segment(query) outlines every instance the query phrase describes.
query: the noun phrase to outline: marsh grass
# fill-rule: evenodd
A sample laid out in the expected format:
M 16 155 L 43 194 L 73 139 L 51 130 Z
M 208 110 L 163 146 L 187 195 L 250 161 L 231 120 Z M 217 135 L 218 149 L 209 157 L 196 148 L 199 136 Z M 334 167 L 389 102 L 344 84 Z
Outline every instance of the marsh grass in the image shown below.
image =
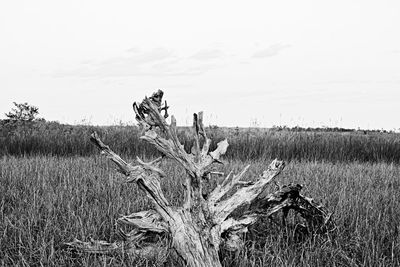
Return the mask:
M 112 257 L 104 257 L 75 254 L 63 249 L 62 244 L 77 238 L 82 240 L 99 239 L 110 241 L 117 239 L 114 223 L 120 215 L 150 208 L 151 204 L 138 189 L 136 185 L 123 183 L 123 178 L 106 159 L 97 156 L 87 157 L 60 157 L 36 156 L 34 157 L 4 157 L 0 159 L 0 265 L 5 266 L 139 266 L 152 266 L 153 263 L 139 258 L 116 255 Z M 304 184 L 304 193 L 323 203 L 328 209 L 335 212 L 334 216 L 338 229 L 332 234 L 321 236 L 315 235 L 297 241 L 290 229 L 280 229 L 267 220 L 249 231 L 246 246 L 239 254 L 224 255 L 224 266 L 400 266 L 400 236 L 399 232 L 400 210 L 400 165 L 384 163 L 357 163 L 305 162 L 291 161 L 277 180 L 283 184 L 292 182 Z M 162 185 L 168 199 L 176 205 L 181 202 L 183 170 L 166 160 L 162 166 L 169 178 L 162 181 Z M 224 172 L 230 169 L 238 170 L 247 163 L 253 164 L 245 180 L 262 173 L 270 160 L 245 161 L 232 160 L 223 167 Z
M 393 162 L 400 163 L 400 134 L 359 131 L 334 132 L 330 131 L 325 132 L 320 129 L 299 131 L 293 129 L 227 128 L 213 127 L 207 127 L 207 132 L 214 142 L 211 147 L 215 148 L 218 141 L 228 138 L 230 146 L 225 157 L 232 160 L 258 160 L 266 158 L 278 158 L 286 160 L 294 160 L 344 162 L 354 161 L 365 162 Z M 91 156 L 97 153 L 96 148 L 89 142 L 90 135 L 93 131 L 97 131 L 105 142 L 111 146 L 114 150 L 123 155 L 136 155 L 150 157 L 158 156 L 159 152 L 150 145 L 139 139 L 140 131 L 136 126 L 94 126 L 82 125 L 78 126 L 64 125 L 53 122 L 25 122 L 7 123 L 0 121 L 0 155 L 23 156 L 51 155 L 56 156 Z M 188 127 L 179 127 L 178 135 L 188 152 L 193 144 L 193 134 Z

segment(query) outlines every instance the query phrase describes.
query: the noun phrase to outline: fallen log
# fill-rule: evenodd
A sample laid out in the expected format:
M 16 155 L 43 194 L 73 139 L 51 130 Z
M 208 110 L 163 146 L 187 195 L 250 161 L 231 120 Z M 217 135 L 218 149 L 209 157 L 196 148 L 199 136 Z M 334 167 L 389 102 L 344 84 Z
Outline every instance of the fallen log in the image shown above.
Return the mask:
M 241 180 L 251 165 L 246 166 L 237 174 L 230 173 L 213 189 L 209 190 L 210 176 L 216 163 L 221 163 L 221 158 L 227 150 L 228 146 L 227 140 L 220 141 L 214 151 L 209 151 L 211 142 L 203 125 L 203 112 L 193 115 L 194 144 L 189 154 L 178 139 L 175 118 L 171 116 L 171 123 L 167 123 L 168 109 L 167 103 L 162 107 L 163 92 L 159 90 L 150 97 L 145 99 L 140 103 L 134 103 L 133 108 L 136 114 L 136 119 L 143 129 L 142 139 L 152 144 L 162 153 L 163 157 L 147 163 L 137 158 L 136 165 L 129 164 L 104 143 L 96 133 L 91 134 L 91 141 L 100 149 L 101 153 L 115 163 L 119 171 L 126 176 L 126 182 L 135 182 L 154 204 L 154 209 L 135 213 L 119 218 L 118 223 L 129 225 L 135 229 L 127 234 L 121 231 L 121 240 L 111 243 L 93 240 L 86 242 L 76 240 L 66 243 L 67 247 L 90 253 L 102 254 L 123 253 L 134 254 L 149 258 L 156 258 L 158 263 L 164 261 L 170 250 L 174 250 L 184 265 L 212 267 L 221 266 L 219 255 L 221 250 L 234 251 L 240 250 L 244 243 L 243 234 L 260 219 L 282 213 L 281 225 L 285 226 L 288 210 L 294 210 L 307 222 L 304 228 L 313 233 L 327 232 L 334 228 L 331 214 L 311 199 L 300 194 L 301 185 L 290 185 L 279 187 L 275 193 L 269 193 L 265 190 L 283 170 L 286 163 L 277 159 L 273 160 L 263 173 L 249 181 Z M 159 168 L 158 163 L 166 156 L 184 168 L 185 190 L 183 206 L 173 207 L 164 196 L 159 179 L 168 179 L 167 175 Z

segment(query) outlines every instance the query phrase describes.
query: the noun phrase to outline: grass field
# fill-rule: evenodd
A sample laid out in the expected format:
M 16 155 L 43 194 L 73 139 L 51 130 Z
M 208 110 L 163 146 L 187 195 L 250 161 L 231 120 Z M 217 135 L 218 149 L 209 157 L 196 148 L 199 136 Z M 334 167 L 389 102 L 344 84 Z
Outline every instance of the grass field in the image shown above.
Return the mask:
M 126 266 L 130 265 L 151 266 L 152 263 L 139 258 L 129 258 L 123 255 L 118 255 L 114 258 L 72 254 L 62 248 L 62 244 L 77 238 L 82 240 L 99 239 L 110 241 L 117 238 L 114 224 L 119 215 L 126 214 L 148 208 L 150 204 L 135 184 L 123 184 L 123 178 L 106 159 L 98 156 L 84 157 L 56 157 L 44 156 L 16 157 L 8 156 L 0 158 L 0 266 Z M 313 236 L 301 242 L 295 242 L 288 231 L 276 229 L 269 221 L 259 225 L 257 229 L 250 231 L 246 247 L 239 255 L 227 255 L 224 261 L 224 266 L 400 266 L 400 260 L 400 165 L 388 163 L 357 163 L 310 161 L 291 161 L 277 180 L 283 183 L 294 182 L 304 184 L 304 193 L 323 203 L 328 209 L 335 212 L 334 217 L 338 227 L 337 231 L 327 236 Z M 162 166 L 170 179 L 162 180 L 162 185 L 170 202 L 178 204 L 182 189 L 182 170 L 167 160 Z M 262 172 L 270 160 L 251 160 L 252 167 L 247 175 L 248 179 Z M 223 167 L 225 171 L 229 169 L 239 170 L 246 162 L 231 160 Z
M 344 162 L 352 161 L 367 162 L 393 162 L 400 163 L 400 133 L 382 133 L 371 131 L 337 131 L 333 129 L 298 129 L 278 128 L 272 129 L 250 128 L 221 128 L 213 126 L 206 129 L 208 134 L 213 140 L 211 147 L 216 147 L 216 143 L 228 137 L 230 146 L 225 157 L 231 160 L 257 160 L 276 157 L 287 161 L 294 160 Z M 98 152 L 88 139 L 93 131 L 97 131 L 105 142 L 120 154 L 129 156 L 134 155 L 155 157 L 160 154 L 150 145 L 139 139 L 140 131 L 136 126 L 92 126 L 84 125 L 78 126 L 64 125 L 53 122 L 19 122 L 7 123 L 0 120 L 0 155 L 25 156 L 49 155 L 58 156 L 92 156 Z M 178 127 L 178 135 L 188 152 L 193 144 L 193 131 L 186 127 Z

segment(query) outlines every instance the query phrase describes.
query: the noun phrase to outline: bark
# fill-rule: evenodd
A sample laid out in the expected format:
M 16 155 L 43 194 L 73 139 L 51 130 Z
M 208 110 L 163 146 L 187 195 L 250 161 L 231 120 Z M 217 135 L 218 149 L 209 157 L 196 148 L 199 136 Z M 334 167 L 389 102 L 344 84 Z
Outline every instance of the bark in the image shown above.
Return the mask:
M 136 182 L 140 189 L 144 191 L 154 204 L 154 210 L 143 211 L 121 217 L 117 222 L 133 226 L 134 230 L 128 234 L 121 232 L 121 240 L 113 243 L 98 241 L 84 242 L 77 240 L 66 244 L 69 247 L 92 253 L 106 254 L 116 252 L 131 253 L 153 258 L 158 255 L 165 260 L 168 250 L 173 249 L 186 266 L 221 266 L 219 255 L 221 249 L 232 251 L 239 250 L 243 245 L 243 233 L 261 218 L 271 216 L 282 210 L 283 216 L 282 223 L 284 224 L 287 211 L 292 209 L 299 213 L 307 222 L 307 230 L 323 232 L 331 230 L 334 226 L 330 214 L 310 199 L 300 194 L 301 185 L 290 185 L 279 188 L 275 193 L 268 194 L 265 189 L 285 167 L 284 161 L 274 160 L 261 175 L 249 181 L 241 180 L 251 165 L 247 165 L 239 174 L 229 173 L 224 180 L 212 190 L 209 189 L 213 164 L 219 164 L 228 147 L 227 139 L 219 142 L 215 151 L 209 151 L 211 141 L 207 136 L 203 123 L 203 112 L 193 115 L 194 144 L 190 153 L 185 151 L 177 136 L 176 121 L 172 115 L 170 125 L 166 120 L 169 115 L 167 103 L 162 107 L 163 92 L 159 90 L 149 98 L 145 98 L 141 103 L 134 103 L 133 108 L 136 114 L 136 118 L 143 129 L 142 139 L 154 145 L 164 156 L 146 164 L 138 158 L 135 166 L 129 164 L 102 142 L 96 133 L 92 133 L 91 140 L 101 152 L 117 165 L 118 170 L 126 176 L 126 182 Z M 157 164 L 165 157 L 172 159 L 186 170 L 184 202 L 183 207 L 172 207 L 164 195 L 160 185 L 160 179 L 169 179 Z

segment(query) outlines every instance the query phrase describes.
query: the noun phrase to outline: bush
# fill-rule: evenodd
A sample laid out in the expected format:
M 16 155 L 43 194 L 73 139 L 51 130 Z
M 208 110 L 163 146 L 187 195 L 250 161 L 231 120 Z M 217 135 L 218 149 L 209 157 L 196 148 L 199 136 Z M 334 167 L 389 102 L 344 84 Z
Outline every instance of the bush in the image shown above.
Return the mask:
M 39 113 L 39 111 L 38 107 L 36 107 L 25 102 L 26 103 L 21 103 L 19 104 L 15 102 L 12 103 L 16 106 L 10 111 L 11 112 L 5 114 L 7 117 L 9 121 L 34 121 Z

